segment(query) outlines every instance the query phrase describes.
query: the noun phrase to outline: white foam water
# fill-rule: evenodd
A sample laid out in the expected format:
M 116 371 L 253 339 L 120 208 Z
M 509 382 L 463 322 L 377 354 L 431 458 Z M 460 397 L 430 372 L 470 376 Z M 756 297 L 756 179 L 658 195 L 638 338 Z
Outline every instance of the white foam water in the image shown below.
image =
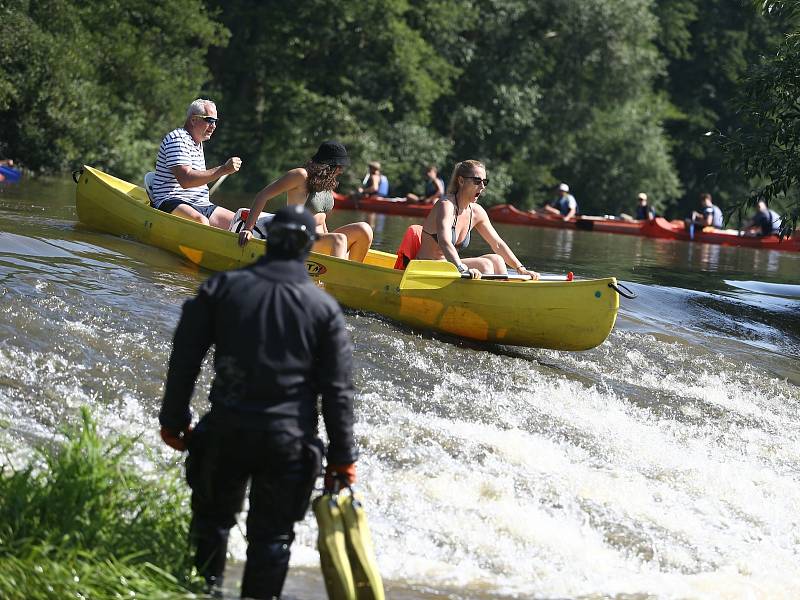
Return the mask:
M 635 285 L 641 303 L 624 304 L 616 330 L 601 347 L 581 353 L 476 346 L 413 332 L 376 317 L 349 312 L 347 318 L 355 343 L 360 489 L 364 496 L 382 573 L 392 583 L 437 591 L 453 598 L 794 598 L 800 596 L 800 485 L 800 393 L 795 334 L 778 335 L 796 322 L 797 301 L 790 295 L 764 309 L 749 293 L 752 281 L 733 297 L 655 285 Z M 18 447 L 52 436 L 64 422 L 77 420 L 80 406 L 90 405 L 102 431 L 142 435 L 141 467 L 154 470 L 181 458 L 159 443 L 157 416 L 173 330 L 183 302 L 206 275 L 182 268 L 179 260 L 106 236 L 70 242 L 37 240 L 27 235 L 0 236 L 0 418 L 3 438 Z M 298 527 L 292 565 L 316 567 L 316 527 L 310 514 Z M 207 364 L 194 397 L 195 414 L 203 413 L 211 372 Z M 244 541 L 236 534 L 231 549 L 235 558 L 244 559 Z

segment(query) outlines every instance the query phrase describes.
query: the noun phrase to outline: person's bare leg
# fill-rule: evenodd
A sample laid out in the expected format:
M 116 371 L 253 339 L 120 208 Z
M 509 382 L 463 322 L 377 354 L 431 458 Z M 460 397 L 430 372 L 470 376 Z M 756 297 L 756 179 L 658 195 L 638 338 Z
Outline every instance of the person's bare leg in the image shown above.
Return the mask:
M 181 204 L 171 211 L 171 214 L 187 219 L 195 221 L 205 225 L 209 225 L 209 220 L 203 215 L 187 204 Z
M 479 270 L 484 274 L 498 274 L 505 275 L 508 271 L 506 264 L 501 256 L 493 253 L 494 254 L 487 254 L 480 257 L 470 258 L 466 258 L 461 261 L 469 268 L 475 268 Z
M 495 274 L 506 274 L 508 271 L 508 269 L 503 258 L 499 254 L 494 253 L 490 254 L 484 255 L 481 257 L 488 259 L 492 264 L 493 269 Z
M 359 222 L 342 226 L 333 231 L 334 233 L 345 234 L 347 241 L 347 250 L 349 254 L 349 259 L 354 261 L 363 262 L 372 243 L 373 237 L 373 229 L 365 222 Z
M 462 263 L 466 265 L 469 268 L 478 270 L 483 274 L 493 274 L 495 271 L 493 262 L 485 256 L 480 257 L 475 257 L 462 259 Z
M 212 226 L 223 229 L 229 229 L 232 220 L 234 216 L 233 212 L 222 207 L 217 207 L 212 213 L 208 223 Z
M 348 242 L 347 237 L 343 234 L 334 232 L 330 233 L 319 234 L 319 237 L 312 247 L 312 251 L 340 258 L 347 258 L 347 246 Z

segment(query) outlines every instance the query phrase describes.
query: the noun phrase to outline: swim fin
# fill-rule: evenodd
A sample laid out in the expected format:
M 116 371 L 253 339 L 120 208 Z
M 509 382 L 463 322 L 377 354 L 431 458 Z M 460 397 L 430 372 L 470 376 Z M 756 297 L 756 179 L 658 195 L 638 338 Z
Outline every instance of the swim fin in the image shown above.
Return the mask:
M 318 525 L 318 547 L 322 572 L 327 593 L 330 600 L 356 600 L 355 586 L 346 547 L 344 523 L 338 494 L 332 494 L 327 491 L 313 501 L 313 509 Z
M 352 572 L 357 600 L 384 600 L 384 590 L 382 580 L 377 565 L 371 536 L 367 523 L 366 513 L 358 497 L 351 490 L 350 494 L 343 497 L 339 502 L 343 519 L 346 548 Z

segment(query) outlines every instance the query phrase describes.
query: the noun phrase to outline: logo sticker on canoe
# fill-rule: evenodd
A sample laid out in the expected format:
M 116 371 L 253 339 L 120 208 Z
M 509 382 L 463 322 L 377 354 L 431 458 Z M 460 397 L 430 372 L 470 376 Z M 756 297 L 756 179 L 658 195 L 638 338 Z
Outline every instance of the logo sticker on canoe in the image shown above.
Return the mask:
M 321 276 L 327 272 L 327 268 L 323 265 L 319 263 L 312 261 L 307 261 L 306 264 L 307 271 L 310 276 L 315 277 Z

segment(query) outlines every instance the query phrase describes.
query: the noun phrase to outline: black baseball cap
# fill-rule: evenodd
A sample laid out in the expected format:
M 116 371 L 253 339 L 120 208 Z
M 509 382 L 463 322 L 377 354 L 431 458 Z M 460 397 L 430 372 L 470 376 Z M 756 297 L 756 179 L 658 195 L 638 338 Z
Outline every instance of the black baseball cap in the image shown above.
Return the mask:
M 319 147 L 316 153 L 311 160 L 314 162 L 322 164 L 348 166 L 350 162 L 345 146 L 340 142 L 333 140 L 329 140 L 323 142 Z

